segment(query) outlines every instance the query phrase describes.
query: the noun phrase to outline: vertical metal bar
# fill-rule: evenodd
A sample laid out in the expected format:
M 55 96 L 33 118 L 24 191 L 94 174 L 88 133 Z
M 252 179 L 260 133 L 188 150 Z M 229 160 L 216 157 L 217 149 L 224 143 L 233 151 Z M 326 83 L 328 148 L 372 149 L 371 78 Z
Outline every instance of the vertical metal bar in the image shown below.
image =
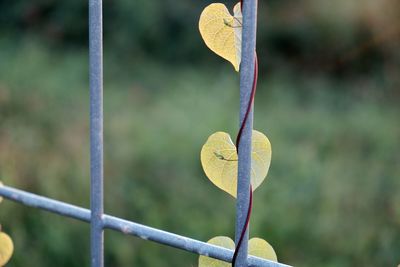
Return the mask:
M 104 210 L 103 205 L 103 65 L 102 30 L 102 0 L 89 0 L 89 37 L 90 91 L 90 128 L 91 160 L 90 164 L 91 180 L 91 267 L 104 267 L 104 242 L 103 223 L 102 219 Z
M 257 14 L 257 0 L 244 0 L 242 9 L 243 15 L 242 46 L 242 52 L 240 72 L 240 123 L 243 122 L 251 95 L 252 86 L 254 77 L 255 59 L 256 30 Z M 250 193 L 251 160 L 252 140 L 253 118 L 253 106 L 250 112 L 240 140 L 239 151 L 237 197 L 236 212 L 236 225 L 235 242 L 237 244 L 245 224 L 247 213 L 249 207 Z M 241 267 L 248 266 L 247 257 L 248 259 L 248 229 L 241 244 L 236 261 L 236 266 Z

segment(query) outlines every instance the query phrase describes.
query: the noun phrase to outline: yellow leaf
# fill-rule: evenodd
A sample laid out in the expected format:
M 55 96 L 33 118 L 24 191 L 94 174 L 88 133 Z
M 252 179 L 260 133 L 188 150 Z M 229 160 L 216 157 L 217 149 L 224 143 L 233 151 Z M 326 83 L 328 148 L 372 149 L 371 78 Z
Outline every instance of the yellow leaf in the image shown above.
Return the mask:
M 223 261 L 218 260 L 205 256 L 200 256 L 199 259 L 199 267 L 231 267 L 231 264 Z M 209 240 L 207 243 L 218 246 L 233 250 L 234 250 L 235 246 L 234 242 L 231 238 L 223 236 L 218 236 Z
M 225 191 L 236 198 L 237 184 L 238 157 L 236 152 L 236 148 L 229 135 L 229 134 L 222 132 L 216 132 L 210 136 L 202 148 L 201 153 L 201 163 L 206 175 L 216 186 Z M 263 182 L 268 172 L 271 160 L 271 145 L 267 137 L 260 132 L 253 130 L 252 139 L 252 155 L 251 182 L 253 191 Z
M 277 256 L 272 246 L 266 241 L 260 238 L 253 238 L 249 240 L 249 254 L 255 256 L 277 262 Z
M 277 257 L 275 252 L 271 245 L 266 241 L 262 239 L 258 238 L 253 238 L 249 240 L 248 249 L 250 255 L 255 256 L 277 262 Z M 206 256 L 199 256 L 199 267 L 230 267 L 231 264 L 223 261 L 210 258 Z M 234 250 L 235 246 L 234 242 L 231 238 L 223 236 L 218 236 L 209 240 L 207 243 L 215 245 L 229 249 Z
M 2 232 L 0 232 L 0 266 L 4 266 L 10 259 L 13 253 L 14 246 L 13 245 L 12 239 L 6 234 Z
M 239 67 L 241 60 L 241 50 L 242 28 L 242 15 L 240 5 L 240 3 L 236 4 L 234 8 L 234 16 L 231 15 L 225 5 L 220 3 L 213 3 L 206 7 L 201 14 L 199 22 L 199 30 L 204 41 L 209 48 L 218 55 L 231 62 L 233 65 L 236 71 L 239 71 Z

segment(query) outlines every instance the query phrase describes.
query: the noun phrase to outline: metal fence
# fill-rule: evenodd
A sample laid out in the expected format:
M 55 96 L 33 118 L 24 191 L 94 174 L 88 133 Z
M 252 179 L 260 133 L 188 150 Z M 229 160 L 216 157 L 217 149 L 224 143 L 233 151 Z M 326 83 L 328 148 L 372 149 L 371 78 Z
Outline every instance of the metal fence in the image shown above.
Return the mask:
M 91 159 L 90 163 L 91 179 L 91 209 L 87 209 L 6 186 L 0 186 L 0 196 L 27 206 L 41 209 L 67 217 L 74 218 L 91 224 L 91 267 L 104 267 L 104 229 L 110 229 L 151 241 L 228 262 L 232 262 L 233 251 L 190 238 L 154 228 L 105 214 L 103 209 L 103 77 L 102 0 L 89 0 L 89 33 L 90 111 L 90 127 Z M 255 34 L 257 10 L 257 0 L 243 0 L 243 41 L 240 90 L 241 94 L 240 106 L 241 116 L 245 113 L 250 92 L 254 68 Z M 241 257 L 237 260 L 236 265 L 241 267 L 248 266 L 282 267 L 287 265 L 270 261 L 256 257 L 247 255 L 247 237 L 245 238 L 246 246 L 242 246 Z M 251 146 L 252 114 L 249 119 L 248 127 L 243 134 L 243 151 L 247 151 L 247 155 L 239 156 L 239 168 L 241 172 L 250 174 L 250 162 L 244 158 L 250 159 L 250 150 L 244 146 Z M 248 196 L 246 181 L 242 182 L 238 181 L 238 194 L 246 195 L 242 200 L 238 199 L 236 225 L 238 230 L 244 224 L 243 220 L 247 212 Z M 240 163 L 244 159 L 248 163 Z

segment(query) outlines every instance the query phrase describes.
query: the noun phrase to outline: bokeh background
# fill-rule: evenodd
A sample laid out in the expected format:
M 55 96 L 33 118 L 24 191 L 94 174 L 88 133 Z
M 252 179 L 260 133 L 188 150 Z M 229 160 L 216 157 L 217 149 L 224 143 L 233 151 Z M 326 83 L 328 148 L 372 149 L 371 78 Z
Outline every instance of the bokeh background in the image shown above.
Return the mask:
M 260 61 L 260 79 L 255 104 L 255 128 L 267 134 L 273 145 L 273 158 L 268 179 L 255 193 L 254 211 L 251 223 L 251 236 L 264 238 L 273 245 L 280 261 L 297 266 L 353 267 L 397 266 L 400 261 L 400 2 L 396 0 L 266 0 L 259 3 L 258 50 Z M 238 75 L 230 64 L 209 51 L 201 40 L 197 25 L 200 12 L 211 0 L 104 0 L 105 130 L 105 203 L 107 213 L 205 241 L 217 235 L 234 236 L 235 200 L 211 184 L 202 171 L 199 158 L 201 147 L 209 135 L 217 131 L 225 131 L 234 136 L 238 128 Z M 87 1 L 23 0 L 0 0 L 0 178 L 5 184 L 89 208 L 88 46 Z M 0 205 L 0 223 L 15 241 L 15 254 L 8 266 L 74 267 L 89 266 L 89 225 L 5 201 Z M 192 254 L 106 230 L 106 266 L 197 266 L 197 256 Z M 234 1 L 221 1 L 233 8 Z

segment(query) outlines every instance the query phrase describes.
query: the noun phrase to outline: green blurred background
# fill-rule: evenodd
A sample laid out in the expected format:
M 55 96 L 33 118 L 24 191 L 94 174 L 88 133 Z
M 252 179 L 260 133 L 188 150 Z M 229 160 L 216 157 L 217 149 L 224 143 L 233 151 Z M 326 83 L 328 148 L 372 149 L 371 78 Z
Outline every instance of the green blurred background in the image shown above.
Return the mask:
M 267 239 L 275 249 L 280 261 L 297 266 L 353 267 L 397 266 L 400 261 L 400 2 L 396 0 L 266 0 L 259 3 L 258 50 L 260 61 L 260 80 L 255 105 L 255 128 L 267 134 L 273 146 L 273 158 L 267 181 L 256 191 L 250 236 Z M 197 25 L 200 12 L 211 0 L 104 0 L 105 207 L 107 213 L 205 241 L 217 235 L 234 236 L 235 200 L 211 184 L 202 171 L 199 158 L 201 147 L 209 135 L 217 131 L 227 131 L 233 136 L 238 129 L 238 75 L 230 64 L 209 51 L 201 40 Z M 23 0 L 0 0 L 0 178 L 5 184 L 89 208 L 88 44 L 87 1 Z M 4 200 L 0 209 L 0 223 L 15 241 L 15 254 L 8 266 L 74 267 L 89 266 L 89 226 L 85 224 Z M 196 255 L 106 230 L 106 266 L 198 266 Z M 234 1 L 222 1 L 232 8 Z

